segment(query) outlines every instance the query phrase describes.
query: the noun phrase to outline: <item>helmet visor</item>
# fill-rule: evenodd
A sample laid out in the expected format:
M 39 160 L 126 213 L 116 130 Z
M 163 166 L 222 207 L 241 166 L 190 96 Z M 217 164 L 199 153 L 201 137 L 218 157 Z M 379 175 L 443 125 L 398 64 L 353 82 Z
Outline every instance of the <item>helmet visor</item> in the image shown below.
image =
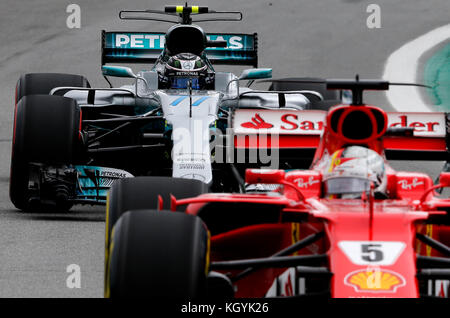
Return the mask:
M 371 182 L 367 179 L 348 177 L 343 177 L 339 178 L 335 178 L 329 179 L 325 181 L 325 189 L 327 194 L 345 194 L 360 193 L 365 192 L 370 190 L 370 186 Z
M 187 89 L 189 80 L 193 81 L 192 82 L 192 89 L 200 89 L 200 87 L 199 78 L 185 77 L 181 77 L 175 76 L 170 79 L 171 87 L 173 89 Z

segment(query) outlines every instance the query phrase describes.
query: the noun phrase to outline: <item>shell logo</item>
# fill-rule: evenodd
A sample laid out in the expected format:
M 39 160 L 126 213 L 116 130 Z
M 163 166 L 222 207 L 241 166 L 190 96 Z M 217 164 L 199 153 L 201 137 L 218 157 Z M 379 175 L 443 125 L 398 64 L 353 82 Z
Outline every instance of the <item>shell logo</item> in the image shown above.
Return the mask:
M 397 288 L 404 286 L 406 283 L 405 279 L 399 274 L 392 271 L 387 270 L 373 269 L 365 269 L 352 272 L 347 275 L 344 280 L 345 284 L 349 286 L 354 287 L 356 292 L 396 292 Z

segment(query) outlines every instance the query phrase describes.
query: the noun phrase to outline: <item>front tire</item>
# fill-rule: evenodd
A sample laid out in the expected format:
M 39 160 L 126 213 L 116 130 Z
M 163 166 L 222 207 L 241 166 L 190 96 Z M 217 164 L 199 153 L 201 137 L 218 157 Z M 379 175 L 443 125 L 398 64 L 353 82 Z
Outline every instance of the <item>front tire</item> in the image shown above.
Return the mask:
M 204 183 L 198 180 L 167 177 L 137 177 L 118 180 L 113 184 L 108 194 L 108 198 L 106 216 L 106 246 L 109 246 L 109 242 L 112 229 L 117 220 L 127 211 L 131 210 L 148 209 L 157 209 L 159 194 L 162 198 L 164 204 L 163 208 L 170 209 L 170 194 L 179 199 L 194 197 L 208 192 L 208 186 Z M 181 206 L 179 210 L 185 208 Z
M 52 73 L 33 73 L 22 75 L 16 85 L 15 100 L 14 123 L 10 172 L 10 198 L 15 207 L 22 210 L 38 210 L 42 208 L 41 204 L 29 205 L 30 194 L 28 189 L 30 179 L 29 168 L 29 162 L 66 164 L 70 162 L 73 157 L 75 138 L 78 138 L 81 112 L 75 101 L 59 96 L 48 95 L 54 87 L 79 87 L 86 88 L 91 86 L 85 77 L 79 75 Z M 65 93 L 59 91 L 59 95 Z M 65 210 L 71 207 L 65 206 Z
M 16 107 L 15 113 L 10 172 L 10 199 L 17 209 L 25 210 L 36 209 L 29 205 L 30 195 L 29 187 L 30 175 L 30 163 L 39 163 L 53 165 L 72 163 L 75 155 L 75 146 L 78 141 L 81 111 L 75 100 L 59 96 L 45 95 L 31 95 L 22 97 Z
M 208 234 L 205 226 L 199 217 L 180 213 L 173 213 L 166 211 L 135 210 L 127 212 L 120 217 L 114 228 L 110 247 L 107 252 L 108 256 L 105 274 L 105 297 L 120 298 L 155 298 L 190 299 L 204 296 L 209 262 L 209 251 Z

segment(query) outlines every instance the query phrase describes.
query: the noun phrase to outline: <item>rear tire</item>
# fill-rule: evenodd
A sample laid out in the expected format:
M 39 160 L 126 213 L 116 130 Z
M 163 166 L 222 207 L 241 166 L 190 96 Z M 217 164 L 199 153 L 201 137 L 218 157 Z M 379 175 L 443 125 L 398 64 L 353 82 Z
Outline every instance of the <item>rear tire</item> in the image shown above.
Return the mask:
M 85 77 L 78 75 L 67 74 L 51 73 L 32 73 L 22 75 L 19 80 L 16 87 L 16 105 L 22 97 L 30 95 L 48 95 L 51 91 L 53 89 L 57 87 L 78 87 L 87 88 L 91 86 Z M 60 95 L 64 93 L 63 90 L 55 95 Z
M 172 194 L 178 199 L 194 197 L 208 192 L 208 186 L 203 182 L 196 180 L 167 177 L 136 177 L 118 180 L 114 182 L 109 192 L 108 197 L 106 216 L 106 246 L 109 246 L 109 240 L 112 228 L 121 215 L 127 211 L 131 210 L 148 209 L 157 209 L 158 201 L 158 196 L 161 195 L 163 199 L 164 209 L 170 209 L 170 195 Z M 182 210 L 186 207 L 180 207 L 179 210 Z
M 208 241 L 208 234 L 205 226 L 199 217 L 180 213 L 172 213 L 165 211 L 136 210 L 127 212 L 121 216 L 114 227 L 113 235 L 110 248 L 106 249 L 107 259 L 105 274 L 105 297 L 120 298 L 157 298 L 188 299 L 196 298 L 204 295 L 206 288 L 206 280 L 209 260 Z

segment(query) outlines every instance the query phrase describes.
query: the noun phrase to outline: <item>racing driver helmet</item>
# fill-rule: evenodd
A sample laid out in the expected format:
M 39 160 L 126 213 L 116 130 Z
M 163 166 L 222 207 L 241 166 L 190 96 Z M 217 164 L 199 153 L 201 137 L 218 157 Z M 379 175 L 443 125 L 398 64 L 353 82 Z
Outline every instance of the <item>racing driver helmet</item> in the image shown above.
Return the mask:
M 326 196 L 333 198 L 340 198 L 353 199 L 360 198 L 363 192 L 369 192 L 372 182 L 374 185 L 374 190 L 375 198 L 387 198 L 386 190 L 387 186 L 387 178 L 385 170 L 385 166 L 383 157 L 373 150 L 359 146 L 348 146 L 350 147 L 340 149 L 333 153 L 326 166 L 323 175 Z
M 214 78 L 214 74 L 208 72 L 208 68 L 204 61 L 198 56 L 191 53 L 179 53 L 169 58 L 165 65 L 162 76 L 160 74 L 160 83 L 161 88 L 172 89 L 187 89 L 189 81 L 191 81 L 192 89 L 198 90 L 211 89 L 213 88 Z

